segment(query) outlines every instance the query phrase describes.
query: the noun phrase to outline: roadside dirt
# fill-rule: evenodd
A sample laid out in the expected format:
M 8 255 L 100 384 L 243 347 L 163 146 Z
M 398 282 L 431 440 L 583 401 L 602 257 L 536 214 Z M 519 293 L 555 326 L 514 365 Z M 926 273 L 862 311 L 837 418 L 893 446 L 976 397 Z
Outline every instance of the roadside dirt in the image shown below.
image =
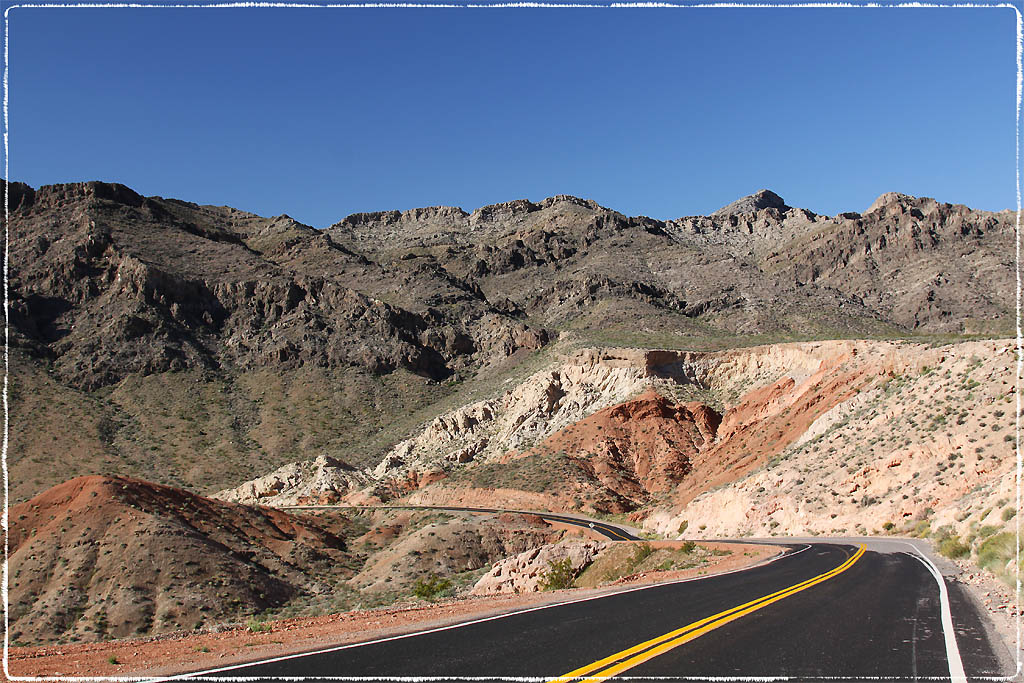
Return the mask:
M 611 593 L 642 585 L 718 574 L 758 564 L 779 553 L 776 547 L 739 544 L 706 543 L 702 545 L 732 552 L 727 555 L 714 556 L 710 564 L 688 570 L 665 572 L 649 572 L 627 578 L 615 586 L 592 589 L 575 589 L 518 595 L 503 595 L 425 603 L 410 603 L 384 608 L 313 617 L 267 621 L 264 626 L 269 630 L 253 633 L 243 625 L 236 624 L 200 633 L 188 632 L 169 634 L 156 638 L 42 647 L 11 647 L 9 663 L 10 673 L 17 676 L 152 676 L 213 669 L 251 661 L 386 637 L 423 629 L 433 628 L 537 606 Z M 673 542 L 651 542 L 657 546 Z

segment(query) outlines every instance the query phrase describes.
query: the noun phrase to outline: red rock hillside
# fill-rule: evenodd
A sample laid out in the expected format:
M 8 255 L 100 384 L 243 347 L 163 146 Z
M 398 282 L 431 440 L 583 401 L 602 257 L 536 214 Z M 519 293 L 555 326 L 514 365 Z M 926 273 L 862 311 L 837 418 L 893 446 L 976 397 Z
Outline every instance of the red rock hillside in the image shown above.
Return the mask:
M 13 643 L 101 639 L 194 628 L 205 623 L 231 620 L 283 602 L 301 592 L 321 592 L 353 573 L 344 541 L 320 520 L 204 498 L 182 490 L 122 477 L 89 476 L 70 480 L 10 509 L 10 635 Z

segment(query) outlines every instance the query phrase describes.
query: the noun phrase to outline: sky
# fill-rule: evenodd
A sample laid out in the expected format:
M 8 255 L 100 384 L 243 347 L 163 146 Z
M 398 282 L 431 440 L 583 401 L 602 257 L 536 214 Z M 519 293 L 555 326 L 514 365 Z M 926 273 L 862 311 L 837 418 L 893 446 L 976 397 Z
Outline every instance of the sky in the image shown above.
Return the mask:
M 18 6 L 9 9 L 9 178 L 33 185 L 90 180 L 121 182 L 141 193 L 234 207 L 266 216 L 284 214 L 321 228 L 355 212 L 454 204 L 470 210 L 486 204 L 569 193 L 628 214 L 666 219 L 706 213 L 761 188 L 772 189 L 793 205 L 826 214 L 865 210 L 881 192 L 896 191 L 992 210 L 1016 208 L 1016 16 L 1012 8 L 483 8 L 49 8 Z

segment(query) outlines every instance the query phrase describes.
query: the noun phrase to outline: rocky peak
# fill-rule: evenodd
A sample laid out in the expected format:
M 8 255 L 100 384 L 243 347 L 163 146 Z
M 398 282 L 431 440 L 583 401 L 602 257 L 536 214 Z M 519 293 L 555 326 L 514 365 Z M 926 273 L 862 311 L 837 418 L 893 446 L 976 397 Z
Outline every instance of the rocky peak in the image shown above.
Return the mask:
M 35 196 L 35 190 L 27 184 L 19 182 L 8 182 L 4 180 L 0 180 L 0 188 L 5 188 L 7 193 L 8 207 L 10 211 L 14 211 L 20 208 L 26 208 L 34 202 Z
M 913 202 L 916 198 L 910 195 L 896 192 L 886 192 L 879 196 L 864 213 L 869 214 L 884 207 L 894 204 L 903 204 Z
M 145 201 L 143 197 L 127 186 L 117 183 L 107 183 L 99 181 L 82 182 L 48 185 L 41 186 L 35 195 L 36 203 L 51 205 L 81 200 L 100 199 L 135 207 L 141 206 Z
M 713 216 L 724 216 L 754 213 L 763 209 L 774 208 L 780 211 L 784 211 L 789 208 L 781 197 L 770 190 L 762 189 L 755 193 L 744 197 L 721 208 L 711 214 Z
M 540 209 L 540 205 L 535 204 L 526 199 L 520 199 L 507 202 L 484 206 L 477 209 L 470 214 L 470 223 L 475 224 L 510 218 L 527 214 Z
M 572 195 L 560 194 L 544 199 L 540 204 L 540 208 L 546 209 L 559 204 L 570 204 L 597 211 L 604 209 L 598 203 L 592 200 L 580 198 Z
M 335 224 L 332 228 L 347 228 L 375 224 L 391 225 L 398 222 L 401 217 L 401 212 L 394 210 L 389 211 L 365 212 L 353 213 Z

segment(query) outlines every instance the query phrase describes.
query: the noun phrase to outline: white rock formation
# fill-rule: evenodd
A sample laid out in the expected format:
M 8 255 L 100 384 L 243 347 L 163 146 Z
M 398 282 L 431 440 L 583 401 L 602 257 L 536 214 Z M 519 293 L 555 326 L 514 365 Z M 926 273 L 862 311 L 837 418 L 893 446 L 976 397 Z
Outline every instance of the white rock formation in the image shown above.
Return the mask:
M 543 589 L 541 584 L 553 563 L 569 558 L 574 576 L 578 575 L 584 568 L 594 561 L 595 557 L 609 546 L 608 542 L 594 541 L 573 541 L 544 546 L 532 549 L 497 562 L 488 573 L 479 579 L 472 591 L 472 595 L 492 595 L 496 594 L 537 592 Z

